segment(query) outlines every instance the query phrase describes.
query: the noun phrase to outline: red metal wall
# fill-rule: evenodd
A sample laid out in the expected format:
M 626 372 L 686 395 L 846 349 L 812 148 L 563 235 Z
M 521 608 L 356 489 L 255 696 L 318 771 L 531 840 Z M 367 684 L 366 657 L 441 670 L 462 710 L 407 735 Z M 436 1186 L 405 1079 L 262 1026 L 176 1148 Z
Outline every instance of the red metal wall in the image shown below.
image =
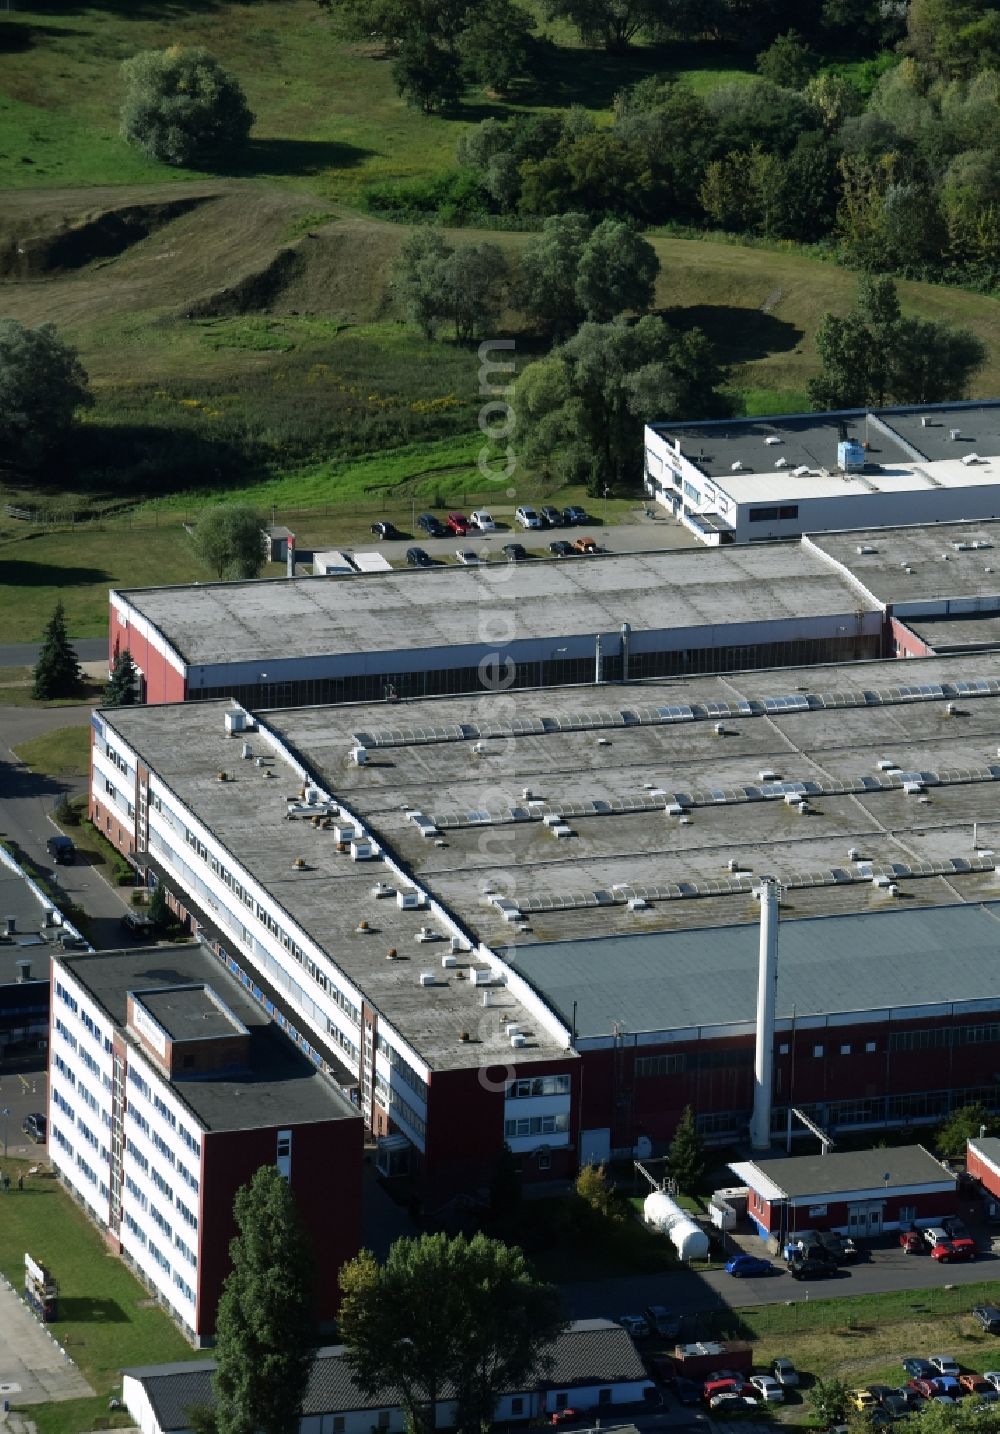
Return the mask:
M 983 1160 L 970 1144 L 967 1148 L 966 1167 L 968 1174 L 980 1181 L 984 1189 L 994 1196 L 1000 1196 L 1000 1175 L 994 1167 Z
M 133 660 L 145 678 L 145 700 L 149 705 L 185 701 L 186 686 L 183 674 L 174 666 L 144 637 L 136 630 L 122 622 L 113 603 L 110 607 L 109 632 L 109 665 L 122 648 L 128 648 Z
M 891 647 L 888 655 L 900 658 L 929 656 L 934 654 L 933 648 L 923 641 L 900 620 L 892 616 L 890 620 L 891 636 Z
M 338 1270 L 360 1247 L 361 1233 L 362 1120 L 347 1118 L 298 1126 L 282 1125 L 292 1131 L 291 1187 L 312 1244 L 316 1276 L 317 1314 L 322 1322 L 334 1319 L 339 1305 Z M 200 1199 L 197 1333 L 204 1338 L 211 1336 L 223 1283 L 229 1268 L 229 1244 L 236 1232 L 232 1204 L 238 1188 L 248 1182 L 259 1167 L 276 1162 L 277 1127 L 205 1134 L 202 1162 Z

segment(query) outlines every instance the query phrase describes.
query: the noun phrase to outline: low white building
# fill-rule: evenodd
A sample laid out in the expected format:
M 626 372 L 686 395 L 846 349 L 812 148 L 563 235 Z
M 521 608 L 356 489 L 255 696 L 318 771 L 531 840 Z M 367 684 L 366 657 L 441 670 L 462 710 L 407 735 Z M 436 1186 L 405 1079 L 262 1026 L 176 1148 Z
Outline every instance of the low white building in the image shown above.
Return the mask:
M 617 1427 L 608 1412 L 642 1404 L 654 1386 L 630 1337 L 623 1327 L 605 1318 L 574 1322 L 553 1344 L 551 1370 L 531 1388 L 503 1394 L 496 1407 L 496 1422 L 529 1422 L 566 1408 L 598 1414 L 609 1431 Z M 372 1434 L 373 1430 L 402 1434 L 406 1422 L 396 1389 L 388 1388 L 370 1397 L 356 1385 L 343 1345 L 318 1350 L 305 1395 L 298 1434 Z M 189 1434 L 191 1409 L 213 1405 L 212 1375 L 216 1364 L 209 1361 L 187 1364 L 166 1364 L 123 1371 L 123 1401 L 142 1434 Z M 455 1402 L 443 1399 L 436 1412 L 436 1426 L 443 1429 L 454 1426 Z
M 652 423 L 645 427 L 645 492 L 707 544 L 748 543 L 840 530 L 1000 517 L 1000 403 L 978 403 L 810 414 L 677 425 Z

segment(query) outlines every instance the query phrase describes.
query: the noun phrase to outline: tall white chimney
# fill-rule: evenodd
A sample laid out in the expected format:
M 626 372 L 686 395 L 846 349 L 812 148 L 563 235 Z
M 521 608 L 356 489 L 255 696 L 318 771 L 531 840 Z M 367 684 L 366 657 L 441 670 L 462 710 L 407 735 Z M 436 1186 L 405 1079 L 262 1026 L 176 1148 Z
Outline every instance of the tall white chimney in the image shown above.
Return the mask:
M 756 1150 L 769 1149 L 771 1142 L 771 1114 L 773 1071 L 773 1055 L 779 919 L 778 884 L 774 878 L 765 877 L 758 887 L 761 911 L 760 927 L 753 1112 L 750 1129 L 752 1147 Z

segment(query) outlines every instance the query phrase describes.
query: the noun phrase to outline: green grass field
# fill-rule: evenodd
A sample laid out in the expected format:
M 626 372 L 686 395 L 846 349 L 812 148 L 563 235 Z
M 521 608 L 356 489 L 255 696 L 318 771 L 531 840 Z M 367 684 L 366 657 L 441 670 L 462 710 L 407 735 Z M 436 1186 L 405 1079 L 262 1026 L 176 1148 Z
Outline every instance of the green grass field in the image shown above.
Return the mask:
M 32 771 L 56 777 L 85 775 L 89 768 L 90 732 L 89 725 L 78 725 L 55 729 L 25 742 L 14 749 L 14 755 Z
M 55 1179 L 26 1176 L 24 1191 L 13 1189 L 5 1196 L 0 1221 L 0 1268 L 16 1289 L 23 1286 L 25 1250 L 51 1270 L 60 1285 L 60 1318 L 53 1331 L 99 1396 L 95 1401 L 72 1401 L 66 1405 L 34 1406 L 28 1411 L 44 1434 L 97 1427 L 81 1416 L 95 1417 L 106 1411 L 108 1394 L 120 1389 L 120 1369 L 129 1366 L 194 1358 L 198 1356 L 117 1257 L 108 1251 L 93 1226 Z M 4 1166 L 15 1179 L 19 1169 L 27 1172 L 27 1162 L 7 1161 Z

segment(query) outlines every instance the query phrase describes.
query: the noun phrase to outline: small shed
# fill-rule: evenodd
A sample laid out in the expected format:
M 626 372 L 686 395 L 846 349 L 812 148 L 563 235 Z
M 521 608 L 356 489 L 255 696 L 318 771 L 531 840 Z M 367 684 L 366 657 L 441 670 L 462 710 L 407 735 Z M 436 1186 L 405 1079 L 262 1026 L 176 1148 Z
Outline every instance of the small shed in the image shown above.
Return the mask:
M 1000 1218 L 1000 1138 L 983 1136 L 967 1141 L 966 1168 L 968 1175 L 979 1181 L 987 1197 L 987 1213 L 991 1219 Z
M 270 562 L 286 562 L 290 547 L 294 552 L 295 542 L 295 534 L 285 526 L 279 525 L 269 525 L 262 530 L 262 536 L 266 559 Z
M 956 1175 L 919 1144 L 892 1148 L 785 1157 L 731 1163 L 729 1168 L 749 1190 L 748 1213 L 763 1238 L 782 1241 L 799 1230 L 834 1230 L 856 1239 L 870 1237 L 908 1225 L 929 1226 L 958 1211 Z

